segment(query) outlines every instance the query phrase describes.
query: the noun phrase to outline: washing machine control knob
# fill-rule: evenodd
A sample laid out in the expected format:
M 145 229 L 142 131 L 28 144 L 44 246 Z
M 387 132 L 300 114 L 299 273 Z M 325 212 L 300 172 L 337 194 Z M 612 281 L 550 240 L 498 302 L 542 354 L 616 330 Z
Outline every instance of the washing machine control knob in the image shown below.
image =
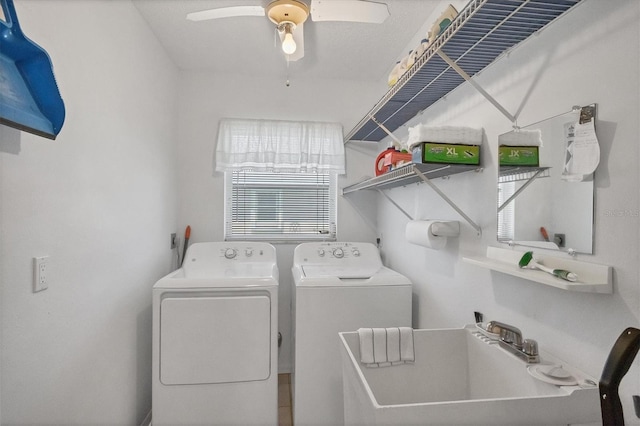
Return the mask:
M 353 249 L 353 254 L 355 257 L 359 257 L 360 255 L 360 254 L 359 250 L 355 249 L 354 251 Z
M 325 251 L 324 249 L 320 249 L 318 250 L 318 254 L 320 257 L 324 257 L 325 255 Z
M 236 257 L 237 253 L 235 249 L 229 248 L 227 249 L 226 249 L 224 254 L 225 258 L 230 259 L 232 259 Z
M 344 253 L 343 249 L 339 248 L 337 248 L 333 250 L 333 256 L 337 258 L 342 258 L 344 257 Z
M 251 249 L 246 249 L 245 252 L 246 257 L 251 257 L 253 254 L 253 250 Z

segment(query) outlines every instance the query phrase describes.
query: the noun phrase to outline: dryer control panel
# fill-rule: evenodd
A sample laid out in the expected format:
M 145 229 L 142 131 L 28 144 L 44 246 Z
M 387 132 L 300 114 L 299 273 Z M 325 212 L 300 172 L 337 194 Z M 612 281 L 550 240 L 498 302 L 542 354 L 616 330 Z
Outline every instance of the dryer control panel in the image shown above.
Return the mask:
M 265 262 L 276 262 L 275 248 L 270 243 L 252 242 L 212 242 L 210 243 L 195 243 L 189 246 L 186 255 L 184 265 L 186 265 L 190 262 L 197 262 L 204 261 L 215 264 L 226 264 L 230 261 Z
M 258 261 L 268 255 L 265 254 L 265 250 L 261 248 L 257 248 L 252 245 L 247 245 L 245 246 L 232 246 L 224 247 L 220 248 L 221 257 L 230 260 L 236 259 L 237 260 L 242 260 L 244 259 L 254 261 L 254 260 Z
M 268 243 L 256 242 L 213 242 L 209 243 L 195 243 L 189 246 L 182 267 L 186 277 L 204 277 L 231 276 L 235 277 L 246 276 L 269 276 L 277 264 L 276 252 L 275 247 Z

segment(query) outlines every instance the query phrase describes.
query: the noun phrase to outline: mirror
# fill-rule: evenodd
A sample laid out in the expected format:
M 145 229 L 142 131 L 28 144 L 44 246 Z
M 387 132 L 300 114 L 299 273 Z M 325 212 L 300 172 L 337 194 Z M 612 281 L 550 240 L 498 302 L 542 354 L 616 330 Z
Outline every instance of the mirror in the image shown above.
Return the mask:
M 593 219 L 594 197 L 593 173 L 577 178 L 566 175 L 571 162 L 572 148 L 578 146 L 578 140 L 575 136 L 576 123 L 587 123 L 592 130 L 591 118 L 595 123 L 595 104 L 584 107 L 576 107 L 571 111 L 499 136 L 498 218 L 497 235 L 499 242 L 542 248 L 591 254 L 593 250 Z M 599 162 L 599 151 L 594 131 L 590 131 L 597 151 Z

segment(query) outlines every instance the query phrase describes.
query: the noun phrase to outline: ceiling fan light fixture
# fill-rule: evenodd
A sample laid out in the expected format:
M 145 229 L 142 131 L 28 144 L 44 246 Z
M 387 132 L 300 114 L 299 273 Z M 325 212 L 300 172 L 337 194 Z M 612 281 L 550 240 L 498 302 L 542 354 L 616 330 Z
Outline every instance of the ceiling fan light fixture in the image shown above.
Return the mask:
M 297 46 L 292 33 L 295 28 L 295 24 L 288 22 L 283 22 L 278 27 L 278 31 L 280 32 L 282 41 L 282 49 L 285 54 L 290 55 L 295 53 Z
M 296 27 L 306 21 L 310 12 L 308 6 L 303 2 L 296 0 L 274 0 L 266 8 L 267 15 L 272 22 L 276 24 L 282 41 L 282 49 L 287 56 L 295 53 L 297 46 L 292 34 Z
M 303 2 L 296 0 L 275 0 L 268 4 L 266 8 L 266 13 L 270 20 L 278 26 L 283 23 L 288 22 L 298 25 L 306 21 L 310 12 L 309 7 Z

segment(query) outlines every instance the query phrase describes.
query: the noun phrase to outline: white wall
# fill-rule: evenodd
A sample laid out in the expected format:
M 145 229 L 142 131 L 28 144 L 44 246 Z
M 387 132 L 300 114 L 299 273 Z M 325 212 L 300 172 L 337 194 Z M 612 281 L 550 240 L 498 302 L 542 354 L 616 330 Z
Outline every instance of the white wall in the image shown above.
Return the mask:
M 96 1 L 20 1 L 15 4 L 24 31 L 47 50 L 55 65 L 55 72 L 66 107 L 67 120 L 56 142 L 0 126 L 1 232 L 2 424 L 110 424 L 137 425 L 151 409 L 151 286 L 171 269 L 170 233 L 176 231 L 177 199 L 176 134 L 177 71 L 130 2 Z M 32 256 L 50 255 L 48 290 L 32 294 Z
M 304 81 L 304 76 L 292 76 L 289 89 L 281 81 L 183 72 L 179 75 L 130 3 L 101 1 L 83 2 L 21 0 L 16 6 L 26 33 L 49 50 L 67 108 L 67 121 L 56 142 L 0 127 L 0 207 L 1 399 L 3 424 L 138 424 L 150 410 L 151 285 L 173 267 L 167 235 L 192 225 L 192 242 L 223 239 L 222 177 L 211 172 L 218 119 L 226 117 L 340 121 L 348 132 L 381 94 L 379 85 L 358 81 Z M 421 116 L 435 124 L 458 124 L 485 128 L 483 173 L 458 176 L 438 183 L 484 230 L 481 239 L 464 223 L 461 238 L 439 253 L 404 243 L 405 217 L 384 199 L 378 200 L 377 218 L 386 262 L 415 281 L 415 325 L 419 327 L 459 326 L 473 320 L 472 311 L 519 326 L 527 336 L 538 339 L 542 347 L 598 377 L 610 346 L 625 326 L 639 326 L 639 201 L 638 146 L 639 2 L 586 0 L 576 10 L 479 76 L 478 81 L 525 124 L 568 110 L 574 104 L 598 103 L 598 129 L 603 155 L 596 182 L 595 255 L 579 257 L 615 267 L 615 293 L 609 296 L 569 293 L 479 269 L 461 262 L 461 256 L 483 254 L 487 245 L 495 245 L 495 196 L 497 135 L 510 129 L 510 124 L 467 84 Z M 377 234 L 366 224 L 377 220 L 370 210 L 371 193 L 357 193 L 339 200 L 339 240 L 373 241 Z M 425 186 L 393 189 L 392 196 L 418 217 L 457 218 L 454 212 Z M 279 369 L 290 371 L 291 244 L 278 246 L 281 275 L 280 328 L 285 336 Z M 347 146 L 348 175 L 340 180 L 341 187 L 372 174 L 374 154 L 354 143 Z M 31 293 L 31 257 L 50 255 L 50 288 L 43 293 Z M 629 420 L 629 395 L 640 393 L 637 363 L 622 385 Z
M 414 327 L 456 327 L 472 322 L 474 309 L 483 312 L 487 320 L 495 319 L 519 326 L 527 338 L 535 338 L 543 348 L 599 378 L 608 353 L 617 337 L 628 326 L 638 327 L 640 318 L 639 249 L 639 150 L 638 145 L 639 123 L 640 3 L 636 1 L 613 1 L 585 0 L 578 7 L 480 74 L 476 80 L 511 112 L 519 114 L 519 124 L 526 125 L 570 110 L 572 105 L 598 104 L 597 132 L 602 153 L 600 166 L 596 173 L 595 255 L 579 255 L 580 260 L 614 266 L 614 293 L 610 295 L 572 293 L 486 270 L 462 262 L 461 257 L 484 255 L 487 246 L 496 246 L 496 213 L 497 136 L 512 129 L 509 121 L 468 85 L 464 85 L 428 110 L 419 120 L 433 124 L 461 125 L 484 128 L 487 136 L 482 148 L 484 171 L 435 181 L 483 230 L 481 237 L 425 185 L 394 189 L 390 193 L 398 203 L 420 218 L 446 218 L 462 220 L 462 235 L 440 252 L 406 243 L 403 237 L 406 218 L 387 201 L 380 198 L 378 214 L 384 254 L 390 266 L 408 275 L 414 281 Z M 627 421 L 636 423 L 630 395 L 640 393 L 637 359 L 621 386 Z
M 371 106 L 381 91 L 373 89 L 373 85 L 357 81 L 317 80 L 305 81 L 303 76 L 291 76 L 291 86 L 286 88 L 284 72 L 281 79 L 259 79 L 233 75 L 212 75 L 207 73 L 183 72 L 181 76 L 179 129 L 181 137 L 178 154 L 180 167 L 180 194 L 178 223 L 181 230 L 188 225 L 192 227 L 191 241 L 223 241 L 224 199 L 223 175 L 213 171 L 215 145 L 219 119 L 225 117 L 341 122 L 347 132 L 361 117 L 363 97 Z M 279 301 L 279 329 L 283 335 L 279 366 L 280 372 L 291 371 L 291 313 L 290 309 L 292 289 L 291 265 L 294 245 L 280 244 L 277 246 L 280 274 Z M 353 206 L 341 198 L 338 205 L 338 236 L 341 241 L 375 241 L 374 229 L 366 225 Z M 347 175 L 339 179 L 339 187 L 373 175 L 373 162 L 362 148 L 356 146 L 347 148 Z

